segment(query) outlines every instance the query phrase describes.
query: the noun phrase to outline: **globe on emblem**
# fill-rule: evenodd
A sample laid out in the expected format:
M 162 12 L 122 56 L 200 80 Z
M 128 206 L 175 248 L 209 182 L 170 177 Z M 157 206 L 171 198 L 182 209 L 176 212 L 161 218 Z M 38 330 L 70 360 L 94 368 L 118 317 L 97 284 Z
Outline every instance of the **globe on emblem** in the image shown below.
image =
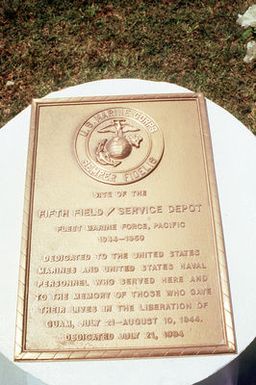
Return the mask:
M 132 146 L 127 139 L 123 136 L 115 136 L 115 137 L 109 140 L 106 144 L 106 148 L 110 156 L 115 159 L 123 159 L 129 156 L 132 150 Z

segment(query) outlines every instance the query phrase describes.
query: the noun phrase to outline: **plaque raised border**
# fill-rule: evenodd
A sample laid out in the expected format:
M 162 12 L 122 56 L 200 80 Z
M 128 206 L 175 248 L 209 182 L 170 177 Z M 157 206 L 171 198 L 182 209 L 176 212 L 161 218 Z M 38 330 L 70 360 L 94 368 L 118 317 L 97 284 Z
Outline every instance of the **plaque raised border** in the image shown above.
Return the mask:
M 188 355 L 226 353 L 236 353 L 236 345 L 228 276 L 219 204 L 209 128 L 205 100 L 202 94 L 186 93 L 184 94 L 161 94 L 91 97 L 57 99 L 33 100 L 32 109 L 26 179 L 24 209 L 20 265 L 18 292 L 15 352 L 15 360 L 59 360 L 82 359 L 136 358 L 168 356 L 179 355 L 177 356 Z M 127 104 L 138 101 L 159 102 L 168 100 L 180 102 L 190 100 L 196 101 L 199 121 L 202 148 L 204 156 L 204 163 L 210 207 L 214 230 L 212 235 L 214 239 L 215 247 L 218 258 L 218 271 L 220 284 L 220 294 L 225 340 L 223 344 L 198 346 L 194 345 L 185 346 L 160 347 L 120 348 L 93 349 L 48 350 L 26 349 L 26 342 L 28 296 L 29 292 L 29 275 L 33 202 L 35 190 L 35 183 L 36 161 L 38 138 L 38 125 L 41 106 L 62 106 L 82 104 L 97 104 L 101 110 L 105 104 Z M 161 154 L 158 156 L 160 162 Z

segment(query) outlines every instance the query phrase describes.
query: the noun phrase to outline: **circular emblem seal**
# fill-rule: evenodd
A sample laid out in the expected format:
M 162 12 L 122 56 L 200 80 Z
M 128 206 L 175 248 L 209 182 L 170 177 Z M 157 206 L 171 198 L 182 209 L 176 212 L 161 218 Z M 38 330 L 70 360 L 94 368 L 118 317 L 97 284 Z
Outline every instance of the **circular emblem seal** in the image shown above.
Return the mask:
M 119 107 L 102 110 L 96 113 L 87 119 L 78 130 L 75 140 L 75 150 L 77 159 L 80 166 L 86 174 L 100 182 L 119 185 L 133 183 L 143 178 L 155 169 L 161 159 L 164 148 L 164 142 L 162 132 L 154 120 L 145 113 L 134 109 L 128 108 Z

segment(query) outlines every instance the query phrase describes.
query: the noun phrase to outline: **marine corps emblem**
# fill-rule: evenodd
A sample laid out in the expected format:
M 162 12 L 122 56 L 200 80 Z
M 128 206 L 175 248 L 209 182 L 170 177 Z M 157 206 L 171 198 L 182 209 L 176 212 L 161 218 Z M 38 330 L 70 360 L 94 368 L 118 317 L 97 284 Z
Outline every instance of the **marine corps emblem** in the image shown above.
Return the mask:
M 164 146 L 163 137 L 159 127 L 147 114 L 134 109 L 118 107 L 97 112 L 86 120 L 79 129 L 75 141 L 75 150 L 78 163 L 86 174 L 101 182 L 111 184 L 126 184 L 135 182 L 141 179 L 150 173 L 157 165 L 162 157 Z
M 129 132 L 133 132 L 140 131 L 140 129 L 133 127 L 126 123 L 126 119 L 114 119 L 113 123 L 97 131 L 100 133 L 113 133 L 114 135 L 109 139 L 105 138 L 99 142 L 96 151 L 96 157 L 98 162 L 105 165 L 108 164 L 112 165 L 115 167 L 119 165 L 123 159 L 129 156 L 132 150 L 132 146 L 139 148 L 140 146 L 140 142 L 144 139 L 139 135 L 125 135 Z

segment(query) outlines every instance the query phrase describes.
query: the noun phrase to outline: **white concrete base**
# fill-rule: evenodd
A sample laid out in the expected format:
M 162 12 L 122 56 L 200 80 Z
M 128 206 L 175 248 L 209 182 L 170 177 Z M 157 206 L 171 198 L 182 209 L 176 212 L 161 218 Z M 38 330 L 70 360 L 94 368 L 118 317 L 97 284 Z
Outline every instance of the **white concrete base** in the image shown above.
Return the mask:
M 239 121 L 226 111 L 212 102 L 207 101 L 222 216 L 234 312 L 236 333 L 239 353 L 255 338 L 256 309 L 256 260 L 255 256 L 256 244 L 256 179 L 255 175 L 256 155 L 256 139 Z M 14 365 L 27 372 L 26 379 L 22 382 L 10 380 L 0 369 L 0 385 L 39 385 L 41 380 L 48 385 L 118 385 L 179 385 L 189 385 L 217 371 L 237 356 L 233 354 L 193 357 L 105 361 L 49 362 L 15 363 Z M 0 351 L 6 357 L 13 360 L 18 272 L 25 177 L 30 111 L 29 107 L 13 119 L 0 130 L 0 305 Z M 80 85 L 47 95 L 47 97 L 68 97 L 97 95 L 190 92 L 184 88 L 171 84 L 129 79 L 120 80 L 103 80 Z M 30 375 L 37 377 L 39 381 L 34 380 Z

